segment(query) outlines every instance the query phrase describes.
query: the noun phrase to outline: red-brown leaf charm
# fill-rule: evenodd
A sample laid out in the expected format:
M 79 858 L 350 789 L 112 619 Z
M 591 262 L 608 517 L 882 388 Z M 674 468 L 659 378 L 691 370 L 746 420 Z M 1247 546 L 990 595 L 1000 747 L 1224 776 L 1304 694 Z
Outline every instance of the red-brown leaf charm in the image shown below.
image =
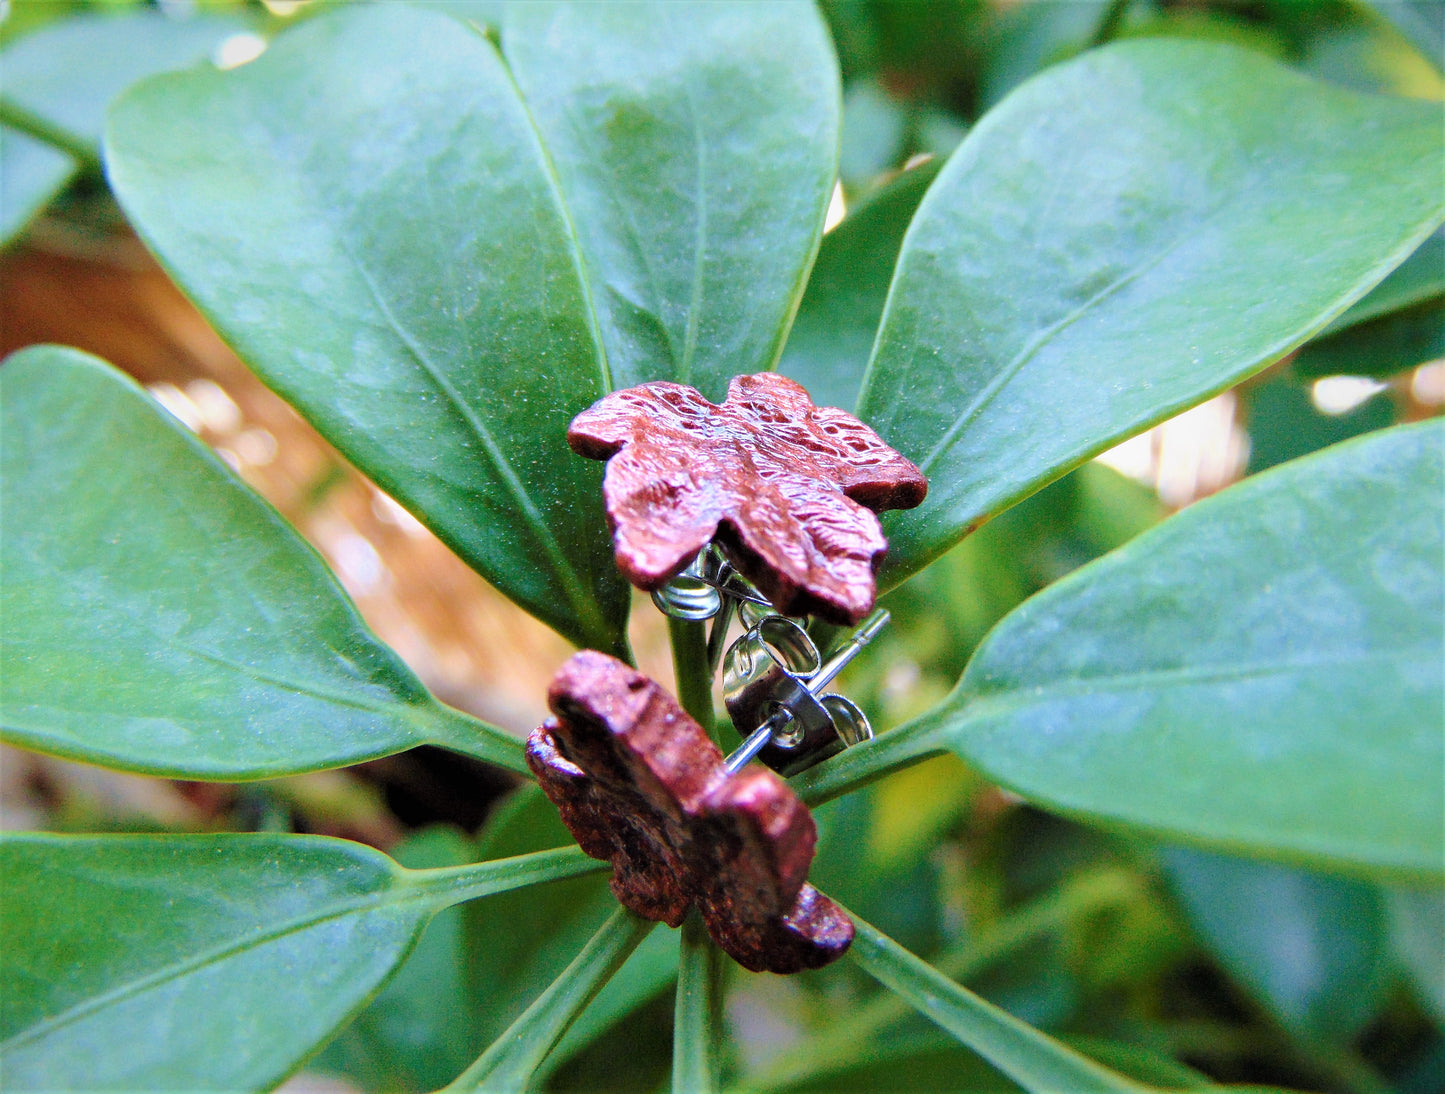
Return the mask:
M 635 586 L 652 591 L 680 572 L 714 535 L 734 565 L 785 615 L 814 614 L 836 623 L 855 623 L 871 610 L 875 596 L 874 573 L 888 545 L 873 511 L 917 506 L 926 494 L 926 480 L 917 467 L 884 443 L 871 429 L 843 410 L 815 407 L 802 385 L 772 372 L 733 378 L 723 404 L 713 405 L 691 387 L 659 381 L 612 393 L 575 418 L 568 431 L 568 442 L 579 455 L 609 460 L 604 481 L 604 497 L 619 569 Z
M 847 950 L 854 927 L 842 910 L 806 883 L 817 834 L 808 809 L 777 775 L 756 765 L 728 778 L 719 748 L 658 684 L 617 660 L 597 651 L 581 651 L 562 667 L 549 689 L 549 706 L 555 715 L 529 736 L 527 762 L 585 853 L 613 863 L 612 889 L 620 902 L 638 914 L 676 927 L 696 904 L 714 941 L 749 970 L 785 973 L 824 966 Z

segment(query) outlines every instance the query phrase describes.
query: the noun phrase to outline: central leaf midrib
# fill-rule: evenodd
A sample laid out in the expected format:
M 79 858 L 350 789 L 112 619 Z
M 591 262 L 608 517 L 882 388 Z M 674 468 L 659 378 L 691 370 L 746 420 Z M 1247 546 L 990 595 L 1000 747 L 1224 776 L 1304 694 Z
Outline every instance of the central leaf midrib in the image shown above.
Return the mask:
M 394 333 L 413 360 L 433 382 L 449 404 L 480 442 L 500 480 L 526 519 L 523 524 L 547 556 L 561 579 L 561 587 L 571 606 L 587 624 L 588 633 L 598 633 L 600 621 L 591 603 L 579 593 L 581 582 L 524 485 L 479 414 L 471 407 L 411 333 L 395 316 L 360 257 L 354 253 L 342 234 L 337 232 L 338 243 L 362 281 L 389 329 Z

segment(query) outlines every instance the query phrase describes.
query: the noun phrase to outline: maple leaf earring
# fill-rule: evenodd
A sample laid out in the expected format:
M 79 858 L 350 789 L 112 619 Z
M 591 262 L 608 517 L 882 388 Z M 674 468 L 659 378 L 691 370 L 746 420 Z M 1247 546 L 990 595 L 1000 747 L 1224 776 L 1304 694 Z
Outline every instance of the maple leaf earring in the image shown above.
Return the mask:
M 748 970 L 787 973 L 824 966 L 847 950 L 854 927 L 842 910 L 805 882 L 816 844 L 816 828 L 808 809 L 775 773 L 756 766 L 735 774 L 725 768 L 722 753 L 698 724 L 657 683 L 607 654 L 583 650 L 564 664 L 549 689 L 550 718 L 528 737 L 527 763 L 586 854 L 613 863 L 612 891 L 619 901 L 638 915 L 677 927 L 696 905 L 713 940 Z
M 654 382 L 608 394 L 573 420 L 566 436 L 574 452 L 606 462 L 604 501 L 619 570 L 637 587 L 654 592 L 689 566 L 708 543 L 716 542 L 729 563 L 784 616 L 814 615 L 836 624 L 855 624 L 871 611 L 876 594 L 875 571 L 888 546 L 874 511 L 917 506 L 927 493 L 921 471 L 854 416 L 836 408 L 816 407 L 800 384 L 772 372 L 732 378 L 725 402 L 715 406 L 692 388 L 669 382 Z
M 684 385 L 659 381 L 607 395 L 573 420 L 567 441 L 578 454 L 608 460 L 603 493 L 618 567 L 634 585 L 652 592 L 658 608 L 677 619 L 714 620 L 706 665 L 715 674 L 734 611 L 748 628 L 723 659 L 727 708 L 745 742 L 727 761 L 705 731 L 655 682 L 607 654 L 583 650 L 562 666 L 548 693 L 552 716 L 529 736 L 526 761 L 584 851 L 613 865 L 612 891 L 632 912 L 677 926 L 695 905 L 716 944 L 746 968 L 784 973 L 823 966 L 845 952 L 854 935 L 851 920 L 806 881 L 817 838 L 811 813 L 775 772 L 748 765 L 754 757 L 789 775 L 873 735 L 866 716 L 842 695 L 820 693 L 887 621 L 888 612 L 873 612 L 876 568 L 887 547 L 874 510 L 916 506 L 927 491 L 922 473 L 857 419 L 837 409 L 815 407 L 801 386 L 774 373 L 734 377 L 724 404 L 715 405 Z M 841 625 L 868 619 L 826 662 L 794 617 L 808 613 Z

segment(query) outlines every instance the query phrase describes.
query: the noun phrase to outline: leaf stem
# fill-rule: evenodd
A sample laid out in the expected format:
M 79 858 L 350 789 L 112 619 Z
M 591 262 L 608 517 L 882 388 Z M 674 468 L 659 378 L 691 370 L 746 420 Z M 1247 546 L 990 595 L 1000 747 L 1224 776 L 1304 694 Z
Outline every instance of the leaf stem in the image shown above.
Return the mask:
M 946 750 L 933 738 L 934 720 L 926 716 L 845 750 L 816 767 L 808 769 L 791 779 L 790 785 L 809 807 L 817 806 L 894 772 L 939 755 Z
M 101 175 L 102 165 L 98 154 L 92 143 L 20 105 L 11 98 L 0 96 L 0 123 L 61 151 L 75 159 L 82 170 L 90 174 Z
M 453 867 L 402 871 L 414 894 L 434 899 L 440 908 L 500 892 L 610 868 L 609 863 L 588 857 L 578 846 L 573 845 L 504 859 L 495 859 Z
M 1058 932 L 1074 922 L 1108 907 L 1128 903 L 1141 893 L 1138 878 L 1118 869 L 1105 869 L 1075 878 L 1057 891 L 1016 910 L 947 951 L 933 962 L 933 967 L 953 981 L 963 981 L 1011 955 L 1037 939 Z M 789 1088 L 816 1083 L 865 1059 L 874 1049 L 879 1033 L 911 1012 L 909 1004 L 895 994 L 887 993 L 870 1000 L 842 1020 L 831 1024 L 821 1036 L 810 1043 L 808 1051 L 783 1058 L 778 1064 L 750 1078 L 734 1092 Z
M 848 954 L 863 970 L 910 1003 L 918 1012 L 949 1032 L 999 1070 L 1033 1093 L 1064 1090 L 1102 1094 L 1139 1094 L 1147 1088 L 1092 1061 L 951 980 L 852 913 L 857 933 Z
M 717 1089 L 719 1068 L 718 1050 L 722 1019 L 722 996 L 723 966 L 720 950 L 713 944 L 695 908 L 683 923 L 678 979 L 676 991 L 672 1077 L 672 1094 L 710 1094 Z
M 532 775 L 526 764 L 523 743 L 504 731 L 439 702 L 418 709 L 423 733 L 431 743 L 508 770 L 530 779 Z
M 700 724 L 713 740 L 717 743 L 717 733 L 712 694 L 712 676 L 709 665 L 705 622 L 679 619 L 669 617 L 668 621 L 679 700 L 686 711 Z

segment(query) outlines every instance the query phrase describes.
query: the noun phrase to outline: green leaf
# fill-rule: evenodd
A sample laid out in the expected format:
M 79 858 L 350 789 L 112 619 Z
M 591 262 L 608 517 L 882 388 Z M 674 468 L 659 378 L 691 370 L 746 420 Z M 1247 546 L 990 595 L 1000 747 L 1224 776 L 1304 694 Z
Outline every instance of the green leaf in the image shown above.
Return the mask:
M 730 376 L 773 368 L 818 242 L 837 165 L 840 85 L 826 30 L 811 3 L 652 4 L 510 5 L 503 26 L 502 45 L 556 169 L 580 243 L 614 382 L 620 388 L 659 378 L 690 384 L 720 402 Z
M 1445 859 L 1442 710 L 1442 520 L 1445 425 L 1440 420 L 1370 434 L 1247 480 L 1186 510 L 1042 592 L 1008 616 L 982 644 L 953 695 L 940 709 L 892 733 L 915 750 L 943 742 L 997 781 L 1048 806 L 1094 820 L 1116 822 L 1262 856 L 1312 861 L 1338 869 L 1440 876 Z M 854 763 L 877 767 L 896 757 L 865 755 Z
M 407 872 L 375 850 L 341 840 L 285 835 L 102 837 L 19 835 L 0 840 L 0 880 L 7 897 L 0 908 L 0 966 L 7 989 L 0 1000 L 0 1044 L 11 1089 L 262 1089 L 277 1084 L 369 998 L 411 948 L 426 921 L 443 906 L 510 888 L 599 867 L 575 848 L 450 870 Z
M 1230 975 L 1253 992 L 1291 1031 L 1308 1039 L 1346 1043 L 1355 1037 L 1378 1009 L 1387 981 L 1385 910 L 1376 886 L 1292 867 L 1172 847 L 1162 853 L 1167 875 L 1195 929 Z
M 0 98 L 0 117 L 9 117 L 53 143 L 45 143 L 7 127 L 0 131 L 0 240 L 8 240 L 62 189 L 86 159 L 94 169 L 105 111 L 111 100 L 135 81 L 157 72 L 189 66 L 210 56 L 224 39 L 246 28 L 239 19 L 207 14 L 178 20 L 151 9 L 118 15 L 80 14 L 60 20 L 14 41 L 0 53 L 0 66 L 4 71 L 4 88 Z
M 511 598 L 574 642 L 621 652 L 629 595 L 615 568 L 600 499 L 601 465 L 571 456 L 564 439 L 568 421 L 607 391 L 608 381 L 569 224 L 532 125 L 495 50 L 479 32 L 442 14 L 398 5 L 359 6 L 325 14 L 286 33 L 258 60 L 228 73 L 198 71 L 150 80 L 121 98 L 112 112 L 105 145 L 110 181 L 141 236 L 240 356 L 362 470 L 407 506 L 466 561 Z
M 186 778 L 252 778 L 339 766 L 433 741 L 517 770 L 525 770 L 518 741 L 436 702 L 399 658 L 373 637 L 323 561 L 273 509 L 128 379 L 89 355 L 58 347 L 34 347 L 11 356 L 0 369 L 0 503 L 7 521 L 0 547 L 0 603 L 6 624 L 0 634 L 0 727 L 17 744 L 93 763 Z
M 848 955 L 870 975 L 910 1003 L 921 1014 L 942 1027 L 1028 1091 L 1039 1092 L 1069 1091 L 1073 1092 L 1100 1091 L 1137 1093 L 1147 1088 L 1101 1066 L 1052 1039 L 952 981 L 854 915 L 856 934 Z
M 132 84 L 155 73 L 189 67 L 212 57 L 222 40 L 248 28 L 244 21 L 227 15 L 204 13 L 178 19 L 154 9 L 139 9 L 120 14 L 78 13 L 11 42 L 0 55 L 5 71 L 4 97 L 98 150 L 107 108 L 112 100 Z
M 1445 1026 L 1445 892 L 1440 889 L 1422 889 L 1397 886 L 1386 890 L 1387 905 L 1391 924 L 1392 940 L 1397 956 L 1410 975 L 1437 1021 Z
M 1284 370 L 1246 388 L 1240 395 L 1249 441 L 1249 453 L 1246 474 L 1253 474 L 1371 431 L 1399 424 L 1399 408 L 1388 392 L 1382 391 L 1369 396 L 1357 405 L 1339 413 L 1326 413 L 1316 405 L 1311 393 L 1311 384 L 1290 370 Z
M 1298 375 L 1311 378 L 1335 375 L 1351 375 L 1385 379 L 1445 355 L 1445 294 L 1438 298 L 1367 321 L 1355 324 L 1306 344 L 1292 363 L 1292 370 Z
M 806 386 L 816 405 L 853 409 L 874 342 L 902 239 L 922 197 L 938 172 L 939 164 L 933 161 L 908 171 L 852 209 L 842 222 L 824 237 L 778 368 L 782 372 Z
M 1010 96 L 974 128 L 931 188 L 907 232 L 858 413 L 930 476 L 930 494 L 923 507 L 884 518 L 892 546 L 879 585 L 889 588 L 939 555 L 971 528 L 1097 452 L 1239 381 L 1305 341 L 1396 266 L 1441 221 L 1445 141 L 1437 105 L 1332 89 L 1248 52 L 1209 43 L 1159 40 L 1120 43 L 1049 70 Z
M 75 171 L 75 160 L 52 145 L 0 124 L 0 244 L 6 243 L 24 228 L 64 187 Z
M 540 985 L 554 981 L 617 906 L 603 875 L 563 879 L 551 884 L 508 893 L 466 907 L 471 989 L 479 1010 L 478 1027 L 480 1042 L 462 1065 L 469 1064 L 483 1048 L 502 1034 L 532 1003 Z M 534 852 L 573 840 L 554 806 L 535 784 L 522 786 L 498 806 L 479 836 L 479 859 L 492 860 Z
M 452 1091 L 521 1091 L 528 1087 L 531 1076 L 572 1021 L 656 924 L 619 907 L 563 972 L 512 1025 L 472 1066 L 445 1089 Z
M 1397 311 L 1445 296 L 1445 227 L 1431 235 L 1378 285 L 1359 301 L 1340 315 L 1325 328 L 1324 335 L 1332 334 L 1351 326 L 1383 317 Z
M 414 949 L 375 998 L 306 1066 L 306 1070 L 344 1076 L 362 1090 L 431 1091 L 443 1086 L 472 1060 L 485 1042 L 477 1035 L 477 1003 L 465 974 L 468 943 L 466 931 L 467 913 L 513 894 L 496 894 L 487 900 L 441 910 L 427 924 Z M 475 861 L 471 840 L 456 829 L 436 825 L 415 833 L 391 850 L 391 856 L 404 867 L 418 869 L 460 866 Z M 514 892 L 532 892 L 552 886 L 534 886 Z

